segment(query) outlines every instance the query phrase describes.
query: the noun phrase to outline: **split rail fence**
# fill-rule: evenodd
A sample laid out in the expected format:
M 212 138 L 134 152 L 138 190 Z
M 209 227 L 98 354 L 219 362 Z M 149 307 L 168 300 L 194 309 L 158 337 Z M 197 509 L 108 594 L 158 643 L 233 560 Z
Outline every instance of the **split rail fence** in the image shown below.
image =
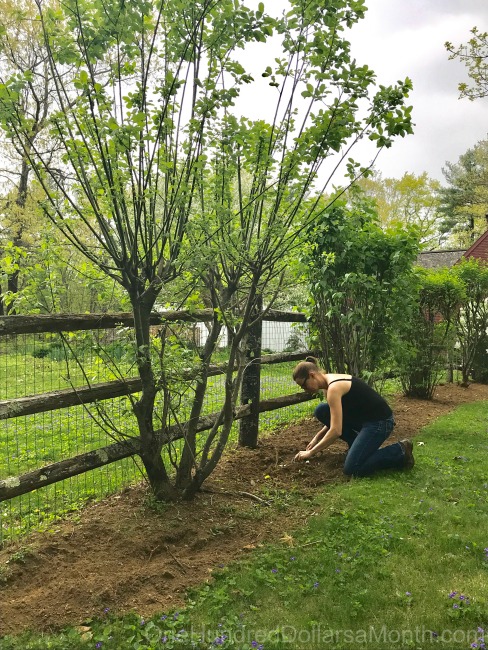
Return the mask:
M 128 430 L 124 439 L 114 441 L 96 415 L 97 405 L 104 404 L 105 416 L 123 430 L 125 421 L 129 421 L 127 396 L 139 392 L 141 385 L 132 365 L 124 366 L 124 336 L 133 326 L 132 314 L 127 313 L 112 314 L 8 316 L 0 318 L 0 544 L 37 527 L 41 522 L 52 521 L 91 498 L 100 498 L 141 477 L 137 465 L 138 441 L 136 432 Z M 300 336 L 290 336 L 292 323 L 306 323 L 305 315 L 292 312 L 269 311 L 265 316 L 263 325 L 249 337 L 248 357 L 261 363 L 250 363 L 246 369 L 236 419 L 240 421 L 239 437 L 241 444 L 256 445 L 261 415 L 286 408 L 274 422 L 261 422 L 268 429 L 310 411 L 299 406 L 311 398 L 306 393 L 276 394 L 292 387 L 290 372 L 294 364 L 311 353 L 298 344 Z M 153 315 L 151 323 L 155 328 L 164 324 L 190 324 L 194 328 L 212 317 L 208 309 L 194 312 L 165 312 Z M 217 364 L 210 371 L 216 386 L 210 388 L 206 414 L 199 420 L 198 432 L 212 428 L 219 406 L 218 378 L 225 372 L 223 364 Z M 167 430 L 167 442 L 181 438 L 182 422 Z M 302 350 L 283 351 L 285 339 L 294 340 Z M 114 354 L 121 357 L 120 363 L 114 362 Z M 107 366 L 111 372 L 107 381 Z M 109 465 L 110 471 L 102 472 Z

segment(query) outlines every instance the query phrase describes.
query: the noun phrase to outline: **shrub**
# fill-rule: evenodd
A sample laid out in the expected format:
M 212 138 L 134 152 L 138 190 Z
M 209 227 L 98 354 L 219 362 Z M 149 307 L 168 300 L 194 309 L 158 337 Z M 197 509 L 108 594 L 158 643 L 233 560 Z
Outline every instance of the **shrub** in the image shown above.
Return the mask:
M 462 282 L 451 274 L 448 269 L 432 270 L 418 269 L 418 286 L 417 307 L 412 316 L 404 335 L 398 338 L 396 349 L 396 360 L 399 367 L 400 378 L 405 395 L 422 399 L 432 399 L 435 389 L 444 373 L 447 365 L 449 356 L 448 351 L 453 347 L 455 334 L 453 323 L 465 298 L 464 286 Z
M 31 353 L 33 357 L 41 359 L 49 355 L 50 351 L 51 350 L 47 347 L 44 347 L 36 349 Z

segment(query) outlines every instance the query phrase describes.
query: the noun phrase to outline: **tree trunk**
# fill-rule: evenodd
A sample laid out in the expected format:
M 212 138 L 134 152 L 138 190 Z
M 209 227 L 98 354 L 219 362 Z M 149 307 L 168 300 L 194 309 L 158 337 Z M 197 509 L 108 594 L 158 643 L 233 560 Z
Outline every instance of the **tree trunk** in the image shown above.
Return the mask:
M 26 159 L 23 157 L 17 195 L 15 202 L 19 208 L 24 209 L 26 204 L 27 199 L 28 183 L 30 168 Z M 17 270 L 8 277 L 7 284 L 7 290 L 13 294 L 17 294 L 19 289 L 19 282 L 20 270 Z M 20 222 L 16 230 L 15 235 L 12 240 L 13 245 L 18 248 L 22 247 L 22 240 L 25 224 L 25 223 Z M 6 312 L 9 316 L 15 314 L 15 310 L 11 303 L 6 309 Z
M 152 492 L 156 500 L 164 502 L 176 501 L 178 495 L 176 489 L 172 484 L 161 456 L 161 450 L 158 445 L 155 449 L 146 448 L 140 453 L 140 457 L 143 463 Z
M 192 472 L 196 465 L 196 438 L 197 426 L 201 413 L 206 393 L 211 359 L 221 331 L 222 326 L 215 316 L 212 327 L 207 338 L 203 352 L 201 356 L 201 363 L 198 374 L 200 375 L 196 387 L 188 426 L 185 436 L 185 442 L 180 463 L 177 470 L 176 485 L 179 490 L 185 490 L 191 482 L 192 478 Z
M 19 288 L 19 279 L 20 271 L 16 270 L 12 274 L 8 276 L 7 285 L 7 291 L 15 296 L 18 292 Z M 15 315 L 16 313 L 15 309 L 12 303 L 6 306 L 6 315 Z M 18 246 L 18 238 L 13 242 L 15 246 Z
M 157 394 L 156 382 L 151 362 L 150 349 L 150 315 L 153 304 L 143 305 L 136 291 L 131 297 L 134 316 L 134 326 L 137 349 L 137 364 L 142 386 L 141 398 L 134 404 L 134 412 L 137 419 L 140 437 L 141 449 L 140 456 L 145 468 L 152 491 L 157 500 L 166 501 L 175 500 L 175 491 L 165 467 L 161 456 L 162 446 L 162 436 L 155 432 L 153 419 L 155 399 Z
M 244 367 L 239 359 L 237 375 L 234 379 L 234 365 L 239 356 L 239 348 L 245 334 L 248 330 L 250 324 L 261 310 L 260 298 L 256 296 L 257 282 L 250 287 L 247 302 L 238 331 L 234 334 L 229 354 L 229 359 L 225 379 L 225 398 L 220 414 L 213 427 L 203 447 L 199 464 L 193 476 L 192 480 L 183 493 L 183 498 L 188 500 L 193 498 L 204 482 L 214 470 L 221 457 L 226 445 L 235 417 L 236 398 L 241 385 Z M 218 435 L 217 442 L 212 450 L 213 442 Z
M 239 433 L 239 445 L 251 448 L 257 448 L 259 429 L 259 411 L 260 389 L 261 356 L 262 334 L 262 320 L 257 320 L 252 327 L 249 328 L 246 345 L 246 365 L 243 374 L 241 393 L 241 405 L 249 404 L 251 412 L 249 416 L 241 421 Z M 262 298 L 257 296 L 254 318 L 256 318 L 262 313 Z

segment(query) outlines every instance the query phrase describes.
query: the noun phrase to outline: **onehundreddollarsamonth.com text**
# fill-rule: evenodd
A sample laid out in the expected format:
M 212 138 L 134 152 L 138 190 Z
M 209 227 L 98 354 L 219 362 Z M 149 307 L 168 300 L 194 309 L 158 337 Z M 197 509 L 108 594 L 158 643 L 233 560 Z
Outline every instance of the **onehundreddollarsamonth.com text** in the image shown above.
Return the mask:
M 372 626 L 367 629 L 334 629 L 319 625 L 308 628 L 298 628 L 293 626 L 285 625 L 273 630 L 248 629 L 245 625 L 240 629 L 227 632 L 223 629 L 217 639 L 217 645 L 224 645 L 224 643 L 249 644 L 249 647 L 256 648 L 270 640 L 279 638 L 282 643 L 287 643 L 304 648 L 317 646 L 322 647 L 339 645 L 364 646 L 372 649 L 402 647 L 422 644 L 422 648 L 431 643 L 433 647 L 452 647 L 452 644 L 467 644 L 467 647 L 479 641 L 480 629 L 457 629 L 435 630 L 422 626 L 406 629 L 396 629 L 385 626 L 377 627 Z M 215 628 L 211 629 L 202 626 L 185 630 L 187 638 L 197 639 L 211 643 L 216 643 Z M 171 640 L 178 641 L 178 633 Z

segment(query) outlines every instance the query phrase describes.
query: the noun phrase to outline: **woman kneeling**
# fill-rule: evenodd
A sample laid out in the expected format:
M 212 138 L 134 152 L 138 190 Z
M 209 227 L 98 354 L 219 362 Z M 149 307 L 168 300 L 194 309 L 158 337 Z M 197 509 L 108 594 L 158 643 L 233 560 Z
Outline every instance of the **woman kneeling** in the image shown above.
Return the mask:
M 314 437 L 305 450 L 297 453 L 294 460 L 305 460 L 328 447 L 336 440 L 340 438 L 348 444 L 349 448 L 344 467 L 344 474 L 352 476 L 367 476 L 378 470 L 385 469 L 410 469 L 414 466 L 413 447 L 411 440 L 405 440 L 380 448 L 383 442 L 390 436 L 395 424 L 391 408 L 384 398 L 361 379 L 345 374 L 325 373 L 318 367 L 317 362 L 313 357 L 307 357 L 306 361 L 298 363 L 293 373 L 293 379 L 302 388 L 308 392 L 317 393 L 322 389 L 327 402 L 318 405 L 313 415 L 325 425 Z

